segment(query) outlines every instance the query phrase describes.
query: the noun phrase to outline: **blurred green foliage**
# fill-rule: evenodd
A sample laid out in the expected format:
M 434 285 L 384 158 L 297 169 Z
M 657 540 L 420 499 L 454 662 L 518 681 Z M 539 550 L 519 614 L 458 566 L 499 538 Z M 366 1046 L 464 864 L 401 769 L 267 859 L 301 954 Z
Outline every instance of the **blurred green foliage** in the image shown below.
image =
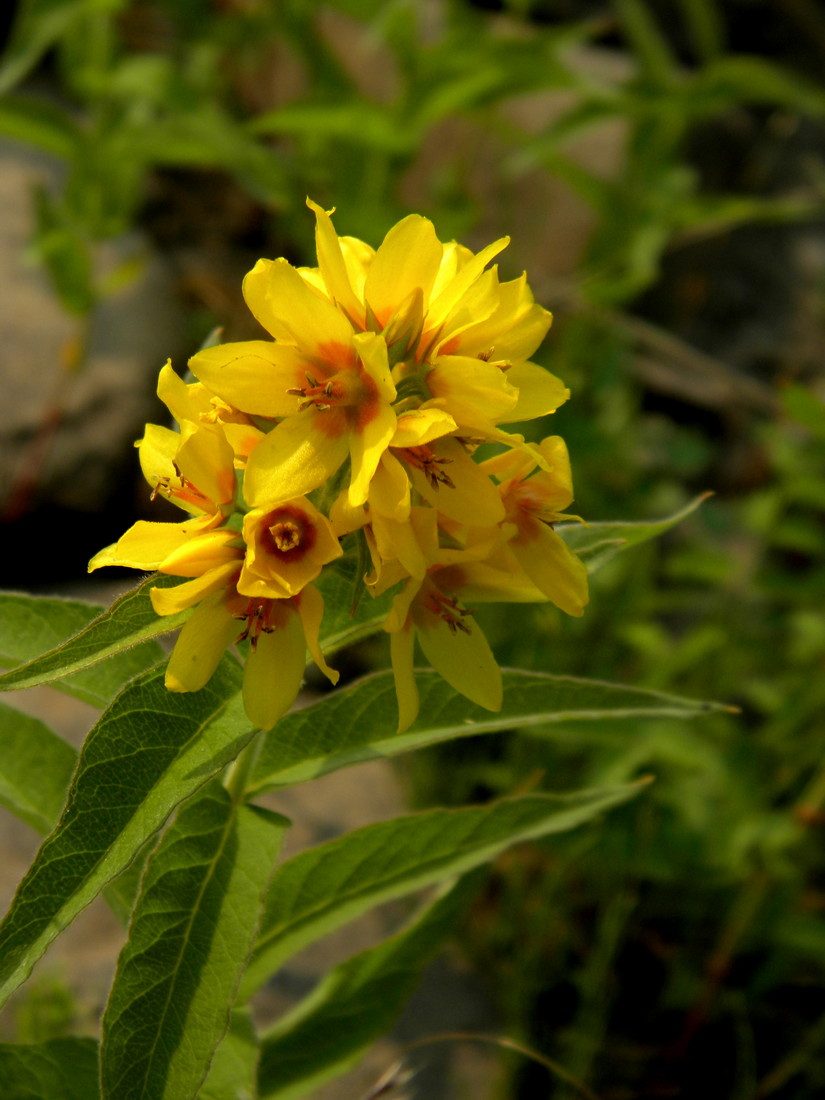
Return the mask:
M 169 170 L 221 172 L 254 201 L 302 261 L 311 261 L 311 223 L 302 213 L 305 194 L 340 208 L 340 228 L 374 242 L 411 205 L 433 217 L 442 236 L 466 234 L 478 216 L 461 162 L 447 155 L 411 201 L 408 174 L 444 121 L 461 115 L 503 142 L 502 176 L 541 171 L 562 180 L 589 204 L 595 220 L 575 283 L 561 289 L 562 321 L 542 361 L 571 384 L 575 398 L 552 423 L 571 445 L 581 515 L 598 519 L 665 515 L 708 486 L 722 489 L 676 532 L 617 559 L 599 573 L 585 618 L 565 622 L 552 608 L 527 609 L 520 618 L 484 610 L 485 625 L 504 663 L 618 680 L 727 701 L 741 712 L 685 728 L 674 722 L 564 728 L 457 743 L 416 757 L 410 782 L 418 802 L 461 803 L 534 783 L 553 788 L 621 782 L 645 772 L 657 777 L 648 796 L 611 815 L 609 829 L 513 853 L 502 862 L 465 940 L 495 980 L 506 1030 L 552 1057 L 602 1097 L 685 1096 L 811 1100 L 825 1092 L 825 867 L 818 838 L 825 820 L 825 407 L 810 385 L 772 386 L 760 412 L 736 409 L 736 443 L 749 457 L 751 476 L 732 482 L 721 475 L 734 444 L 721 418 L 697 416 L 686 398 L 658 410 L 631 365 L 641 329 L 633 323 L 634 303 L 662 281 L 662 258 L 687 242 L 717 239 L 745 225 L 792 226 L 822 218 L 822 164 L 812 163 L 802 185 L 782 190 L 708 187 L 690 150 L 705 125 L 737 113 L 780 113 L 825 131 L 825 90 L 816 79 L 774 59 L 728 48 L 728 17 L 748 4 L 685 0 L 664 7 L 633 0 L 587 5 L 588 15 L 571 16 L 566 5 L 513 0 L 497 15 L 462 0 L 332 0 L 321 7 L 306 0 L 22 0 L 0 68 L 0 133 L 43 150 L 65 166 L 61 185 L 37 194 L 35 250 L 66 310 L 86 317 L 112 284 L 100 275 L 96 248 L 139 222 L 153 174 Z M 626 127 L 621 166 L 607 179 L 569 154 L 572 139 L 613 118 Z M 538 131 L 525 132 L 504 108 L 516 95 L 564 91 L 569 105 Z M 606 40 L 626 63 L 617 77 L 576 64 L 576 49 Z M 502 1097 L 548 1095 L 544 1070 L 512 1064 Z M 360 51 L 350 57 L 335 36 L 342 29 Z M 825 17 L 809 12 L 825 37 Z M 556 1083 L 554 1098 L 575 1095 Z M 374 83 L 371 63 L 387 78 Z

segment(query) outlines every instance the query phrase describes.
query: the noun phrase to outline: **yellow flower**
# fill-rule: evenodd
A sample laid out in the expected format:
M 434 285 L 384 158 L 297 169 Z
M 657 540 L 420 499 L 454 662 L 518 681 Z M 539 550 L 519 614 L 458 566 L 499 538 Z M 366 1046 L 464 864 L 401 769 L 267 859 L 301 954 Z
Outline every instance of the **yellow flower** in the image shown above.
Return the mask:
M 93 559 L 90 570 L 102 564 L 124 565 L 193 578 L 173 588 L 151 588 L 152 605 L 158 615 L 170 615 L 195 606 L 195 611 L 182 628 L 169 661 L 164 683 L 170 691 L 197 691 L 208 682 L 227 646 L 246 640 L 251 644 L 244 664 L 243 695 L 246 713 L 257 726 L 268 729 L 291 705 L 300 687 L 308 648 L 317 666 L 335 683 L 339 675 L 326 664 L 318 640 L 323 611 L 323 598 L 311 583 L 325 564 L 342 554 L 327 520 L 307 501 L 299 498 L 287 505 L 248 513 L 244 523 L 246 546 L 237 530 L 225 527 L 193 534 L 181 530 L 187 525 L 137 524 L 110 549 L 104 562 Z
M 190 362 L 191 371 L 211 390 L 245 412 L 279 421 L 252 450 L 246 467 L 245 494 L 251 504 L 276 503 L 316 490 L 334 475 L 347 459 L 351 460 L 350 501 L 354 507 L 366 500 L 370 480 L 394 432 L 396 416 L 390 404 L 397 394 L 387 364 L 386 345 L 374 333 L 354 333 L 337 312 L 316 296 L 286 261 L 260 261 L 252 275 L 265 264 L 268 288 L 295 327 L 287 331 L 294 343 L 251 341 L 217 346 L 198 353 Z M 285 333 L 284 326 L 270 319 L 271 327 Z
M 324 565 L 341 556 L 343 552 L 329 521 L 303 496 L 272 508 L 254 509 L 243 518 L 243 534 L 247 549 L 238 585 L 239 592 L 249 596 L 279 599 L 298 595 L 308 583 L 318 577 Z
M 551 413 L 569 397 L 569 390 L 552 374 L 528 360 L 545 336 L 553 317 L 533 300 L 525 275 L 509 282 L 500 283 L 497 267 L 486 266 L 510 241 L 503 237 L 476 254 L 455 242 L 441 244 L 430 221 L 418 215 L 410 215 L 391 229 L 376 252 L 350 238 L 338 238 L 328 213 L 308 200 L 316 216 L 317 269 L 299 269 L 304 279 L 340 310 L 356 330 L 379 331 L 385 339 L 400 394 L 448 411 L 462 428 L 490 431 L 493 425 L 534 418 Z
M 413 214 L 392 227 L 377 250 L 354 238 L 337 236 L 328 213 L 309 202 L 316 219 L 317 268 L 295 268 L 284 259 L 259 261 L 243 282 L 245 301 L 270 338 L 206 347 L 189 361 L 197 382 L 187 384 L 165 365 L 157 391 L 181 427 L 179 432 L 149 424 L 139 445 L 142 470 L 153 489 L 189 513 L 181 524 L 139 522 L 91 561 L 90 568 L 117 563 L 185 578 L 176 588 L 151 588 L 152 605 L 159 616 L 192 610 L 170 657 L 165 683 L 173 691 L 195 691 L 208 681 L 226 648 L 240 642 L 245 656 L 243 690 L 246 712 L 257 725 L 270 727 L 291 704 L 301 684 L 306 650 L 333 683 L 338 676 L 326 663 L 318 642 L 324 603 L 314 581 L 343 554 L 339 539 L 358 530 L 371 555 L 372 569 L 364 579 L 373 596 L 399 585 L 387 622 L 400 713 L 399 730 L 413 722 L 419 706 L 412 664 L 416 637 L 430 664 L 459 692 L 490 711 L 501 708 L 502 677 L 468 600 L 551 600 L 570 614 L 580 614 L 587 600 L 586 570 L 552 528 L 573 498 L 567 450 L 556 436 L 535 447 L 502 426 L 552 413 L 569 395 L 560 380 L 529 360 L 547 332 L 552 316 L 535 302 L 524 277 L 502 283 L 494 259 L 509 242 L 504 237 L 475 254 L 456 242 L 441 243 L 428 219 Z M 498 443 L 505 452 L 479 464 L 474 453 L 481 442 Z
M 395 600 L 385 628 L 390 634 L 391 659 L 399 708 L 399 732 L 406 730 L 418 714 L 419 700 L 413 666 L 416 637 L 431 666 L 458 692 L 487 710 L 499 711 L 502 701 L 501 673 L 483 633 L 473 618 L 473 611 L 464 606 L 459 589 L 450 583 L 447 575 L 434 567 L 420 580 L 412 578 Z
M 573 500 L 572 479 L 567 448 L 560 436 L 547 437 L 539 444 L 507 452 L 481 464 L 481 470 L 500 479 L 499 491 L 505 509 L 507 522 L 515 527 L 515 535 L 507 542 L 507 548 L 523 571 L 546 598 L 570 615 L 581 616 L 588 601 L 587 568 L 553 529 L 554 522 L 577 518 L 565 515 L 564 510 Z
M 335 684 L 339 674 L 327 665 L 319 646 L 319 632 L 323 611 L 322 596 L 310 583 L 296 596 L 283 599 L 245 596 L 236 589 L 239 575 L 236 571 L 223 586 L 201 602 L 181 631 L 170 658 L 165 680 L 168 690 L 184 692 L 196 691 L 208 682 L 226 648 L 231 644 L 249 640 L 249 649 L 245 658 L 243 680 L 244 708 L 250 720 L 263 729 L 270 728 L 291 706 L 300 688 L 308 649 L 318 667 Z
M 319 668 L 335 683 L 339 675 L 327 665 L 318 642 L 323 609 L 323 599 L 312 583 L 325 565 L 343 553 L 328 520 L 305 498 L 299 497 L 278 506 L 252 510 L 244 516 L 241 530 L 229 525 L 236 491 L 232 451 L 218 424 L 186 424 L 185 434 L 170 432 L 149 425 L 141 445 L 142 464 L 150 484 L 194 516 L 179 524 L 138 521 L 112 546 L 100 552 L 89 564 L 90 570 L 109 564 L 160 572 L 189 579 L 174 588 L 151 588 L 150 595 L 155 612 L 162 616 L 196 608 L 178 635 L 164 678 L 169 691 L 197 691 L 208 682 L 228 645 L 249 640 L 243 680 L 244 707 L 252 722 L 268 729 L 291 705 L 300 687 L 308 649 Z
M 411 576 L 396 596 L 383 628 L 390 634 L 391 659 L 399 707 L 399 733 L 414 721 L 418 711 L 418 695 L 413 668 L 414 650 L 416 637 L 431 666 L 459 693 L 489 710 L 500 710 L 502 698 L 501 673 L 484 635 L 464 602 L 466 591 L 465 572 L 488 556 L 496 542 L 479 539 L 467 547 L 452 548 L 439 546 L 439 534 L 435 510 L 428 508 L 414 508 L 410 518 L 410 525 L 426 568 Z M 508 577 L 502 576 L 504 586 L 509 585 Z
M 249 453 L 245 485 L 246 498 L 256 507 L 312 492 L 333 477 L 348 459 L 351 465 L 347 502 L 354 509 L 368 501 L 370 483 L 396 431 L 395 418 L 417 411 L 441 418 L 439 437 L 455 431 L 499 439 L 498 425 L 552 413 L 570 395 L 559 379 L 527 360 L 547 332 L 552 316 L 534 302 L 524 277 L 503 284 L 489 263 L 508 243 L 502 238 L 476 255 L 456 243 L 441 244 L 430 221 L 413 214 L 392 228 L 377 251 L 354 239 L 337 237 L 328 214 L 311 202 L 315 214 L 318 269 L 294 268 L 285 259 L 259 261 L 243 282 L 247 306 L 273 339 L 238 342 L 204 349 L 191 359 L 190 368 L 206 389 L 238 411 L 274 425 Z

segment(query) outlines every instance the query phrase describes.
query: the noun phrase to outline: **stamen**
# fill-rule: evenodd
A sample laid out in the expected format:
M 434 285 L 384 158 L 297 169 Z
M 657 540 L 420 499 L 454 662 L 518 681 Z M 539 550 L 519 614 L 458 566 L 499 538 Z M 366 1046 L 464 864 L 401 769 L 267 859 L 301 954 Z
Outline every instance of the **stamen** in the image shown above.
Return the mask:
M 180 482 L 180 486 L 172 486 L 170 477 L 160 477 L 151 492 L 150 501 L 154 501 L 160 494 L 170 498 L 175 498 L 193 504 L 204 511 L 209 511 L 212 507 L 212 502 L 190 481 L 182 475 L 177 464 L 173 463 L 175 471 Z
M 430 448 L 425 446 L 404 448 L 403 454 L 409 464 L 422 472 L 433 490 L 438 490 L 440 485 L 445 485 L 450 488 L 455 488 L 455 484 L 442 467 L 453 462 L 453 459 L 445 458 L 436 458 Z
M 252 651 L 256 650 L 259 637 L 261 633 L 272 633 L 275 629 L 271 624 L 271 617 L 274 600 L 264 597 L 257 597 L 249 600 L 245 612 L 235 617 L 241 621 L 247 622 L 245 628 L 235 640 L 235 645 L 249 638 Z
M 471 632 L 469 624 L 465 622 L 464 618 L 476 614 L 475 609 L 466 609 L 461 607 L 456 600 L 436 590 L 431 590 L 428 595 L 429 611 L 441 618 L 453 634 L 459 630 L 470 636 Z
M 328 379 L 322 386 L 312 374 L 306 371 L 305 375 L 308 383 L 308 387 L 293 387 L 286 390 L 287 394 L 300 397 L 299 412 L 313 406 L 320 411 L 326 411 L 335 403 L 339 403 L 342 399 L 342 395 L 334 379 Z

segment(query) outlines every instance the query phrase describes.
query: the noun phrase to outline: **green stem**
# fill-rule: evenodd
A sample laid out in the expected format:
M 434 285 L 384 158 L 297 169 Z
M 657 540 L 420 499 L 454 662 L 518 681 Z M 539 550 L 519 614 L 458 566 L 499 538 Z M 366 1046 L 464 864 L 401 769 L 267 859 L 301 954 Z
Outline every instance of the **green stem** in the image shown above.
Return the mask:
M 238 806 L 245 800 L 248 787 L 248 780 L 258 756 L 263 740 L 260 730 L 241 751 L 235 759 L 228 767 L 224 779 L 224 785 L 232 799 L 233 805 Z

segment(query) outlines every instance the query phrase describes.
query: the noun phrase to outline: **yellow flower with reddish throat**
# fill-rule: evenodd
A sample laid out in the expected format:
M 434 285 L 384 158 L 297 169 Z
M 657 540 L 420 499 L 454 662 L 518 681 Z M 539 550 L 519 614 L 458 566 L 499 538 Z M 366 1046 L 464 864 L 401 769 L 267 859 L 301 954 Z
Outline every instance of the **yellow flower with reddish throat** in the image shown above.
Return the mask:
M 557 436 L 532 445 L 504 426 L 550 414 L 570 395 L 561 381 L 530 360 L 551 324 L 551 314 L 535 302 L 524 276 L 502 282 L 495 259 L 509 242 L 505 237 L 475 253 L 455 242 L 441 243 L 430 220 L 411 214 L 389 230 L 378 249 L 335 231 L 329 212 L 308 201 L 315 216 L 317 267 L 295 267 L 284 259 L 261 259 L 243 281 L 244 298 L 266 337 L 203 348 L 189 360 L 195 383 L 186 383 L 166 364 L 157 391 L 179 424 L 179 431 L 149 424 L 139 445 L 142 470 L 153 490 L 182 508 L 188 517 L 178 524 L 139 522 L 91 561 L 90 568 L 111 564 L 150 569 L 182 578 L 178 587 L 149 590 L 158 615 L 191 611 L 170 658 L 165 683 L 173 691 L 195 691 L 208 681 L 227 647 L 238 643 L 245 660 L 243 694 L 247 713 L 257 725 L 269 728 L 292 703 L 301 683 L 307 651 L 332 682 L 338 680 L 319 647 L 323 600 L 316 582 L 343 554 L 340 539 L 359 540 L 372 561 L 363 581 L 373 597 L 398 586 L 384 629 L 388 632 L 402 729 L 413 721 L 419 707 L 412 662 L 416 639 L 428 660 L 454 689 L 490 711 L 501 707 L 502 676 L 469 604 L 485 600 L 552 601 L 570 614 L 580 615 L 587 601 L 587 571 L 554 529 L 573 497 L 567 449 Z M 493 444 L 499 453 L 478 462 L 481 443 Z
M 279 506 L 249 511 L 244 517 L 241 530 L 229 525 L 219 508 L 179 524 L 139 521 L 114 544 L 91 559 L 90 570 L 106 565 L 120 565 L 190 578 L 174 588 L 150 588 L 150 595 L 155 613 L 164 616 L 196 608 L 182 629 L 171 654 L 165 678 L 167 689 L 180 692 L 197 691 L 208 682 L 228 645 L 249 641 L 243 676 L 243 704 L 252 722 L 267 729 L 290 707 L 301 685 L 307 648 L 320 669 L 335 683 L 339 675 L 327 665 L 318 642 L 324 603 L 313 583 L 325 565 L 343 553 L 328 520 L 302 496 Z M 164 483 L 168 496 L 182 507 L 200 509 L 204 496 L 196 486 L 216 477 L 214 470 L 200 470 L 180 456 L 191 436 L 180 441 L 174 469 L 182 463 L 195 480 L 179 475 L 180 484 Z M 212 434 L 220 429 L 211 427 L 196 430 L 205 432 L 210 446 L 195 449 L 202 461 L 217 457 Z
M 325 565 L 343 553 L 327 519 L 302 497 L 275 508 L 255 510 L 245 516 L 243 526 L 244 549 L 242 560 L 226 577 L 226 583 L 208 600 L 200 605 L 182 630 L 168 666 L 166 684 L 173 690 L 196 690 L 207 682 L 225 648 L 233 642 L 250 641 L 244 667 L 243 694 L 246 713 L 260 728 L 269 728 L 291 706 L 299 690 L 305 665 L 305 652 L 308 648 L 317 666 L 335 684 L 339 675 L 326 664 L 318 639 L 323 612 L 323 599 L 312 583 Z M 156 591 L 164 594 L 164 606 L 177 611 L 175 596 L 184 586 Z M 239 619 L 244 625 L 239 634 Z
M 507 544 L 507 550 L 545 598 L 570 615 L 581 616 L 588 601 L 588 579 L 586 566 L 570 549 L 553 527 L 556 522 L 579 518 L 563 512 L 573 501 L 572 479 L 567 448 L 560 436 L 545 438 L 540 444 L 509 451 L 481 464 L 481 469 L 499 480 L 499 491 L 506 513 L 506 521 L 514 526 L 514 534 Z
M 334 476 L 348 459 L 351 467 L 349 495 L 352 506 L 363 504 L 368 494 L 369 483 L 395 430 L 396 415 L 391 405 L 397 394 L 390 374 L 385 343 L 373 333 L 355 333 L 333 307 L 319 298 L 286 261 L 267 262 L 267 288 L 271 297 L 290 320 L 291 328 L 276 320 L 268 297 L 257 318 L 272 330 L 288 335 L 292 343 L 257 340 L 216 346 L 197 353 L 190 362 L 191 370 L 209 389 L 233 405 L 276 423 L 250 453 L 245 474 L 245 496 L 251 504 L 275 503 L 314 491 Z

